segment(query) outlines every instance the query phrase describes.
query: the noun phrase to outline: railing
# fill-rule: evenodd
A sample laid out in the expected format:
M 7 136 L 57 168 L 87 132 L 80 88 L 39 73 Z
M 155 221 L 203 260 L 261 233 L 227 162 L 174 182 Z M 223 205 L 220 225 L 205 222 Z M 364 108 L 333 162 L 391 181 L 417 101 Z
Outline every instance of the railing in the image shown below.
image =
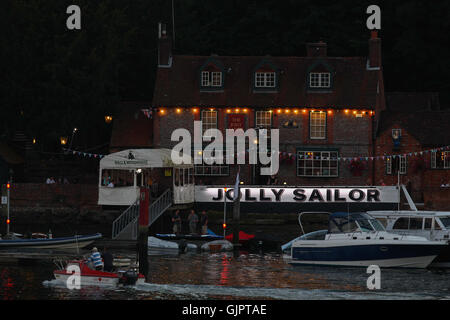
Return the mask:
M 149 209 L 149 225 L 150 225 L 158 219 L 168 208 L 172 206 L 173 200 L 173 195 L 171 190 L 167 189 L 161 196 L 150 204 Z
M 113 221 L 112 228 L 112 238 L 114 239 L 132 222 L 137 221 L 137 219 L 139 215 L 139 199 L 129 207 L 116 219 Z

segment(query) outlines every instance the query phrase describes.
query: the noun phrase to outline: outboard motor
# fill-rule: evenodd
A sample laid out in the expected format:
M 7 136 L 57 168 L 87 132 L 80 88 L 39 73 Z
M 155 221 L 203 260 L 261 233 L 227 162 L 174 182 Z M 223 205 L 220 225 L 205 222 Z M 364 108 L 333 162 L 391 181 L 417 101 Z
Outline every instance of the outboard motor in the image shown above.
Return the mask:
M 124 285 L 133 285 L 137 283 L 139 273 L 138 272 L 137 268 L 133 267 L 127 270 L 128 271 L 123 272 L 121 277 L 118 282 Z
M 183 238 L 181 241 L 180 239 L 179 246 L 179 253 L 181 254 L 186 252 L 187 250 L 187 243 Z

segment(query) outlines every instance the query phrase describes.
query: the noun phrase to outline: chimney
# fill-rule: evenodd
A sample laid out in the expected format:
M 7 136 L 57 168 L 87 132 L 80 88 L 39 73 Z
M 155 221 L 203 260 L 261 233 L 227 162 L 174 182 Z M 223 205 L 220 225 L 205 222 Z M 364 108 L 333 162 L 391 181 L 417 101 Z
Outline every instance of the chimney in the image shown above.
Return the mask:
M 319 43 L 307 43 L 306 45 L 307 53 L 307 57 L 326 57 L 327 55 L 327 45 L 325 42 L 321 41 L 317 42 Z
M 378 36 L 378 31 L 372 29 L 371 33 L 371 37 L 369 40 L 369 67 L 372 68 L 380 68 L 381 66 L 381 40 Z
M 172 42 L 170 38 L 167 34 L 166 26 L 167 25 L 160 22 L 158 25 L 158 67 L 170 67 L 172 62 Z

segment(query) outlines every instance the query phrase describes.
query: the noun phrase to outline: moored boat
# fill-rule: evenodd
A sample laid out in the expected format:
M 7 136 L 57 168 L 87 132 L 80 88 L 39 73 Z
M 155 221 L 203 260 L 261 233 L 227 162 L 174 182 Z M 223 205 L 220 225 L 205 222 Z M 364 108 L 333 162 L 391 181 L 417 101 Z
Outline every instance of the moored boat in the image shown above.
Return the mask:
M 426 268 L 444 248 L 446 244 L 439 241 L 431 241 L 423 237 L 400 235 L 386 232 L 381 223 L 366 213 L 334 213 L 329 216 L 328 229 L 317 232 L 308 233 L 294 240 L 291 244 L 290 259 L 289 263 L 294 264 L 348 266 L 366 267 L 370 265 L 376 265 L 383 267 Z
M 368 213 L 382 223 L 388 232 L 392 232 L 403 235 L 421 236 L 434 241 L 443 241 L 444 243 L 448 243 L 450 236 L 450 212 L 440 211 L 403 210 L 394 211 L 392 210 L 385 210 L 381 211 L 369 211 Z M 433 261 L 429 267 L 450 268 L 450 245 L 447 245 Z
M 0 239 L 0 249 L 7 248 L 26 248 L 49 249 L 73 249 L 82 248 L 87 246 L 93 243 L 96 239 L 100 239 L 103 235 L 100 233 L 89 235 L 77 235 L 70 237 L 46 238 L 25 239 L 21 238 L 7 239 Z

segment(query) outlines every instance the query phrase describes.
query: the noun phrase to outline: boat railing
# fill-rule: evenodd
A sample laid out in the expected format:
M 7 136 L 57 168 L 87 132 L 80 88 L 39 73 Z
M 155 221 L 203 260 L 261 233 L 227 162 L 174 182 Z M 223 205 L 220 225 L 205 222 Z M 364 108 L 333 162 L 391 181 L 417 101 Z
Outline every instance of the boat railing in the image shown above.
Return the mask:
M 137 199 L 134 203 L 127 208 L 120 216 L 113 221 L 112 228 L 112 237 L 113 239 L 117 238 L 120 233 L 132 222 L 138 218 L 139 214 L 139 199 Z
M 159 198 L 152 202 L 149 206 L 149 226 L 155 222 L 161 215 L 163 213 L 170 207 L 172 206 L 173 202 L 173 194 L 171 190 L 172 189 L 167 189 Z

